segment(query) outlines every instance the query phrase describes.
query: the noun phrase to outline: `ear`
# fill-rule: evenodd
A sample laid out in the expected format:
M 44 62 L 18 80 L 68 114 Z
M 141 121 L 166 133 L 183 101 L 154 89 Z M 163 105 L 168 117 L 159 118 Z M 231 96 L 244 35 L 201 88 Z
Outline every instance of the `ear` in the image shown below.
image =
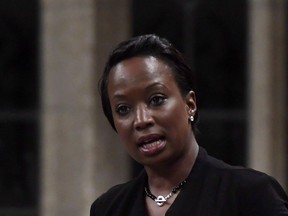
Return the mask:
M 194 91 L 191 90 L 185 97 L 185 99 L 187 111 L 188 116 L 195 115 L 197 108 L 196 101 L 196 97 Z

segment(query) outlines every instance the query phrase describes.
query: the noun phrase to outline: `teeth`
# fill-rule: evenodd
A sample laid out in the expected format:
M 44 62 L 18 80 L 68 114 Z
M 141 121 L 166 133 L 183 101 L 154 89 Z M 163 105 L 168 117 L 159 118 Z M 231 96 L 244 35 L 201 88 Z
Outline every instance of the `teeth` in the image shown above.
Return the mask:
M 142 146 L 145 148 L 150 148 L 160 144 L 162 140 L 156 140 L 158 141 L 154 141 L 151 143 L 147 143 Z

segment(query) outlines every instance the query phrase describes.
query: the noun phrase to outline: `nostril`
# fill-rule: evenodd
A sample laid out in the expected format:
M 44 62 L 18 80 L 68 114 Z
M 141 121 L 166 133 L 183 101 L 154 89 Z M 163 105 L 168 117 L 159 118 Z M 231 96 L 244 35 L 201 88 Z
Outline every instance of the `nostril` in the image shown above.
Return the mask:
M 142 121 L 140 122 L 135 122 L 134 126 L 135 124 L 135 129 L 138 130 L 142 130 L 150 127 L 153 126 L 153 121 Z

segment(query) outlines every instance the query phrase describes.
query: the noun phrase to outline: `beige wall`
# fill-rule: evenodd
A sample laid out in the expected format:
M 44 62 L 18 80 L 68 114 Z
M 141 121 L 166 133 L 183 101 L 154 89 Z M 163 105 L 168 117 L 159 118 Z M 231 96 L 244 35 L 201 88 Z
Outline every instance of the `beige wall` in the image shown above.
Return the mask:
M 89 207 L 94 199 L 114 184 L 127 180 L 129 170 L 127 156 L 103 115 L 99 103 L 99 97 L 97 93 L 97 82 L 108 53 L 116 43 L 128 37 L 129 33 L 129 17 L 128 2 L 123 0 L 118 1 L 68 0 L 42 0 L 42 64 L 42 108 L 41 189 L 41 216 L 61 216 L 65 215 L 74 216 L 89 215 Z
M 287 35 L 287 0 L 250 0 L 250 33 L 249 37 L 250 41 L 249 46 L 250 51 L 249 56 L 249 110 L 250 114 L 249 141 L 249 165 L 254 168 L 265 172 L 275 177 L 287 190 L 287 156 L 287 107 Z

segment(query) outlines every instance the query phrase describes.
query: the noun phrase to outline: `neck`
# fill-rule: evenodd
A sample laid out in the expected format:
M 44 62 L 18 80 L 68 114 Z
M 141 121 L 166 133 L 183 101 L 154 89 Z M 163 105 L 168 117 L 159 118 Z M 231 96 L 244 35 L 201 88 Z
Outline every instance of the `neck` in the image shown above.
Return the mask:
M 152 192 L 161 194 L 162 193 L 166 193 L 171 191 L 171 189 L 188 177 L 195 162 L 198 153 L 199 147 L 195 139 L 193 137 L 193 141 L 185 153 L 185 154 L 174 160 L 160 166 L 153 166 L 145 167 L 148 177 L 148 183 L 150 188 Z

